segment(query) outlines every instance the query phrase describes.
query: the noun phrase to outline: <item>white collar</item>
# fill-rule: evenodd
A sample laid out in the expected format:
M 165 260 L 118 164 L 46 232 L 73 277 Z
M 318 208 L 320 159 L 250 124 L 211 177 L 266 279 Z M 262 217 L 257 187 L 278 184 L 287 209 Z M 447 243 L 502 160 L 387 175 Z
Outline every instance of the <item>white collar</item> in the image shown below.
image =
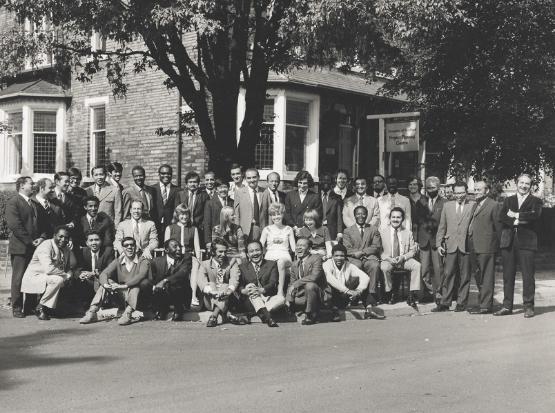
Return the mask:
M 20 192 L 19 195 L 24 198 L 24 200 L 28 203 L 29 203 L 30 197 L 27 196 Z
M 46 198 L 43 197 L 38 194 L 35 197 L 40 204 L 43 205 L 45 204 Z
M 525 195 L 522 195 L 517 192 L 517 199 L 521 200 L 522 201 L 523 201 L 531 194 L 529 193 Z
M 167 255 L 166 254 L 166 258 L 168 266 L 171 266 L 175 264 L 175 260 L 169 256 Z
M 343 189 L 341 189 L 337 186 L 335 186 L 333 190 L 336 194 L 344 196 L 347 192 L 347 187 L 346 187 Z
M 128 260 L 126 255 L 124 254 L 123 254 L 121 259 L 121 263 L 124 264 L 128 264 L 126 263 L 132 264 L 130 263 L 138 264 L 139 260 L 137 255 L 135 253 L 134 259 L 130 261 Z

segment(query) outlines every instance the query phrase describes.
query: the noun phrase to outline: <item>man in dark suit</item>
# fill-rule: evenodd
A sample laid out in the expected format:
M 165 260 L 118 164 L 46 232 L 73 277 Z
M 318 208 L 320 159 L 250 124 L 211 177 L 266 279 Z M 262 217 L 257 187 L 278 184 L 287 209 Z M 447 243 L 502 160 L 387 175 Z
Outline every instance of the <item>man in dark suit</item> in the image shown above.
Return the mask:
M 285 199 L 285 193 L 278 190 L 280 183 L 280 175 L 276 172 L 271 172 L 267 177 L 267 186 L 266 190 L 262 194 L 261 198 L 260 213 L 260 226 L 263 230 L 263 228 L 270 224 L 268 216 L 268 208 L 270 204 L 275 203 L 284 203 Z
M 54 188 L 54 195 L 50 200 L 51 204 L 59 207 L 63 212 L 64 223 L 72 232 L 80 215 L 81 211 L 80 205 L 78 205 L 78 199 L 71 194 L 68 190 L 70 185 L 69 180 L 69 174 L 66 172 L 59 172 L 54 175 L 55 190 Z
M 500 245 L 503 263 L 503 271 L 504 293 L 503 307 L 493 315 L 501 316 L 512 314 L 516 271 L 516 265 L 518 261 L 522 270 L 524 317 L 529 318 L 534 316 L 535 276 L 534 259 L 538 242 L 535 226 L 541 215 L 542 201 L 531 194 L 532 178 L 527 174 L 523 174 L 516 179 L 517 193 L 505 199 L 499 215 L 502 226 Z
M 186 188 L 176 194 L 176 205 L 183 204 L 187 206 L 191 212 L 191 217 L 193 224 L 197 229 L 199 233 L 199 240 L 205 240 L 203 222 L 205 204 L 210 198 L 207 192 L 199 189 L 200 183 L 200 177 L 198 173 L 193 171 L 191 171 L 186 174 L 185 179 Z
M 323 217 L 322 203 L 319 195 L 308 189 L 314 186 L 313 178 L 309 172 L 305 171 L 301 171 L 295 176 L 294 184 L 297 188 L 297 190 L 293 190 L 287 193 L 285 199 L 285 210 L 284 219 L 285 223 L 293 228 L 296 234 L 304 225 L 304 212 L 310 209 L 313 209 L 317 211 L 320 217 Z
M 69 179 L 70 186 L 69 187 L 68 192 L 76 198 L 78 207 L 78 210 L 83 205 L 83 201 L 87 194 L 85 189 L 79 186 L 82 180 L 82 173 L 78 168 L 72 167 L 68 169 Z M 84 211 L 80 210 L 77 212 L 82 215 Z
M 87 196 L 84 200 L 84 210 L 86 211 L 85 215 L 80 218 L 75 232 L 74 241 L 78 246 L 85 246 L 86 242 L 86 233 L 91 230 L 98 232 L 102 241 L 102 245 L 107 246 L 112 246 L 115 232 L 114 224 L 110 217 L 105 212 L 99 212 L 99 200 L 94 196 Z
M 233 207 L 233 201 L 229 196 L 229 183 L 224 181 L 217 180 L 215 184 L 215 194 L 211 199 L 207 201 L 205 205 L 203 222 L 204 230 L 204 242 L 206 245 L 206 249 L 209 250 L 210 248 L 212 231 L 215 226 L 220 224 L 220 213 L 223 206 L 228 206 Z
M 331 176 L 329 173 L 325 173 L 320 176 L 320 181 L 319 181 L 323 215 L 322 220 L 322 224 L 328 228 L 331 240 L 337 240 L 342 238 L 343 226 L 344 225 L 342 215 L 342 206 L 343 206 L 341 197 L 334 192 L 331 187 Z
M 300 310 L 305 313 L 305 317 L 302 321 L 302 325 L 310 325 L 316 323 L 319 315 L 320 308 L 325 302 L 325 291 L 327 284 L 325 275 L 322 266 L 322 257 L 318 254 L 311 254 L 312 242 L 306 238 L 298 238 L 296 245 L 296 259 L 293 263 L 290 270 L 290 279 L 286 297 L 286 303 L 290 310 Z
M 162 245 L 166 226 L 169 226 L 172 222 L 174 212 L 175 208 L 178 204 L 176 196 L 180 189 L 171 183 L 173 173 L 172 166 L 164 164 L 159 167 L 159 183 L 152 186 L 154 197 L 154 208 L 153 219 L 157 228 L 159 244 Z
M 152 260 L 150 268 L 151 272 L 151 281 L 153 284 L 153 305 L 155 312 L 155 318 L 161 320 L 166 320 L 170 305 L 173 305 L 174 311 L 171 321 L 183 321 L 183 317 L 186 297 L 190 295 L 190 289 L 188 290 L 192 264 L 192 257 L 190 253 L 181 254 L 181 246 L 177 240 L 173 239 L 168 239 L 164 244 L 165 256 L 156 257 Z
M 52 238 L 55 228 L 65 224 L 65 214 L 60 206 L 51 202 L 54 196 L 54 191 L 55 185 L 53 181 L 48 178 L 40 178 L 35 185 L 37 193 L 32 198 L 37 214 L 37 220 L 40 237 L 44 239 L 48 239 Z
M 476 206 L 471 219 L 469 229 L 469 247 L 471 254 L 473 272 L 476 277 L 476 281 L 479 291 L 479 305 L 478 309 L 468 310 L 472 314 L 486 314 L 492 312 L 493 299 L 495 279 L 495 255 L 498 249 L 499 215 L 499 204 L 488 196 L 490 191 L 490 187 L 488 183 L 484 181 L 477 181 L 475 184 L 475 196 Z
M 240 274 L 240 278 L 238 290 L 241 294 L 240 299 L 241 305 L 247 308 L 248 313 L 256 313 L 262 321 L 266 323 L 269 327 L 278 327 L 278 324 L 271 318 L 271 312 L 280 309 L 286 303 L 283 295 L 277 295 L 278 277 L 278 271 L 276 262 L 263 259 L 263 248 L 259 241 L 252 241 L 247 246 L 247 254 L 248 260 L 243 261 L 239 267 Z
M 334 181 L 336 184 L 334 188 L 333 187 L 333 191 L 343 202 L 347 198 L 353 195 L 354 193 L 349 187 L 349 174 L 347 170 L 343 169 L 338 169 L 334 177 Z
M 6 204 L 5 213 L 5 217 L 8 227 L 11 232 L 9 238 L 9 251 L 11 258 L 12 271 L 11 286 L 11 300 L 13 317 L 20 318 L 26 317 L 23 311 L 23 297 L 21 293 L 21 285 L 24 273 L 33 255 L 34 250 L 44 239 L 40 237 L 36 209 L 30 198 L 33 192 L 33 182 L 31 178 L 27 176 L 23 176 L 16 180 L 16 189 L 18 194 L 10 198 Z
M 145 218 L 152 220 L 154 219 L 152 211 L 154 208 L 153 198 L 154 199 L 153 189 L 145 184 L 145 179 L 146 175 L 143 166 L 135 166 L 132 170 L 133 183 L 122 191 L 123 213 L 123 220 L 130 218 L 131 202 L 138 200 L 143 202 Z

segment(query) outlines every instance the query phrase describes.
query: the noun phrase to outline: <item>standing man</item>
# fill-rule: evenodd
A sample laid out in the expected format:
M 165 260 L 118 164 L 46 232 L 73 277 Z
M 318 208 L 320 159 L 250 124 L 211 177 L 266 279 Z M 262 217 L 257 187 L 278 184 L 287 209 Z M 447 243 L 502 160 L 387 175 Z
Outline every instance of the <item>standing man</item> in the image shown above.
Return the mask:
M 471 267 L 476 270 L 472 271 L 476 276 L 476 281 L 479 292 L 479 305 L 478 309 L 468 310 L 472 314 L 486 314 L 492 312 L 495 277 L 495 255 L 498 251 L 499 217 L 499 204 L 489 197 L 490 187 L 488 183 L 482 180 L 475 183 L 475 195 L 476 207 L 472 215 L 469 228 L 469 247 L 471 254 Z
M 373 226 L 378 226 L 380 221 L 380 211 L 377 199 L 367 194 L 367 180 L 363 177 L 357 177 L 355 180 L 355 194 L 345 200 L 343 208 L 343 221 L 346 228 L 347 228 L 355 224 L 354 210 L 356 206 L 364 206 L 369 212 L 368 214 L 367 223 Z
M 231 199 L 235 199 L 235 194 L 238 189 L 245 187 L 243 169 L 241 165 L 235 163 L 231 165 L 230 171 L 230 175 L 232 179 L 229 188 L 229 195 Z
M 68 169 L 69 179 L 70 186 L 69 187 L 68 192 L 72 195 L 77 199 L 77 205 L 80 207 L 82 204 L 83 199 L 87 196 L 86 190 L 79 186 L 82 180 L 82 173 L 78 168 L 72 167 Z M 82 215 L 82 211 L 78 211 L 81 213 Z
M 143 218 L 143 206 L 142 201 L 132 201 L 131 208 L 130 218 L 122 222 L 117 226 L 114 244 L 114 248 L 120 255 L 124 253 L 124 249 L 123 242 L 126 238 L 131 237 L 136 241 L 135 248 L 137 254 L 149 260 L 153 259 L 153 252 L 159 245 L 156 227 L 154 222 Z
M 156 224 L 160 246 L 162 244 L 166 227 L 172 223 L 173 216 L 175 208 L 178 204 L 176 202 L 176 195 L 180 189 L 171 183 L 173 172 L 171 165 L 164 164 L 159 167 L 158 173 L 159 175 L 159 183 L 153 186 L 152 188 L 154 192 L 154 210 L 155 210 L 153 218 Z
M 387 194 L 387 190 L 385 186 L 385 178 L 381 175 L 375 175 L 373 178 L 373 197 L 377 199 Z
M 205 205 L 203 222 L 204 230 L 203 232 L 204 236 L 204 240 L 201 240 L 206 244 L 206 249 L 209 250 L 212 236 L 212 231 L 215 226 L 220 224 L 220 215 L 221 209 L 225 206 L 233 207 L 233 201 L 229 196 L 229 184 L 225 181 L 216 180 L 215 185 L 215 196 L 208 200 Z
M 126 219 L 130 217 L 131 202 L 135 200 L 143 201 L 145 217 L 148 219 L 154 219 L 153 215 L 154 203 L 153 201 L 154 197 L 154 190 L 145 184 L 145 179 L 146 175 L 143 166 L 135 166 L 132 170 L 133 183 L 122 191 L 123 205 L 123 219 Z
M 100 203 L 99 206 L 99 211 L 107 214 L 114 223 L 116 227 L 121 222 L 123 214 L 122 211 L 122 200 L 121 193 L 118 186 L 113 186 L 106 182 L 106 172 L 104 166 L 97 166 L 92 168 L 91 173 L 95 182 L 94 184 L 86 189 L 88 196 L 94 196 L 98 198 Z
M 65 215 L 60 206 L 51 202 L 54 197 L 54 191 L 55 185 L 53 181 L 48 178 L 42 178 L 37 181 L 36 186 L 37 193 L 32 198 L 37 215 L 37 221 L 40 237 L 44 239 L 48 239 L 52 238 L 55 228 L 65 224 Z
M 199 236 L 200 240 L 204 240 L 203 227 L 204 209 L 206 203 L 210 198 L 207 192 L 200 189 L 200 176 L 197 172 L 191 171 L 186 174 L 185 179 L 186 188 L 182 191 L 176 194 L 176 206 L 180 204 L 185 204 L 191 213 L 191 219 L 193 224 L 199 232 Z
M 211 200 L 216 193 L 216 185 L 215 187 L 216 180 L 216 176 L 214 172 L 210 171 L 209 171 L 204 174 L 204 180 L 205 190 Z
M 386 179 L 388 193 L 381 195 L 378 199 L 380 218 L 380 227 L 387 227 L 389 223 L 389 214 L 394 207 L 401 207 L 405 213 L 404 226 L 409 229 L 412 229 L 411 207 L 410 200 L 397 192 L 397 188 L 398 182 L 396 178 L 391 176 Z
M 16 188 L 17 194 L 9 199 L 6 205 L 5 216 L 10 233 L 9 240 L 9 251 L 11 259 L 12 272 L 11 285 L 11 297 L 12 313 L 14 317 L 19 318 L 25 317 L 23 310 L 23 297 L 21 293 L 21 284 L 26 269 L 33 255 L 35 249 L 44 239 L 40 237 L 38 223 L 37 211 L 31 199 L 33 192 L 33 182 L 31 178 L 27 176 L 23 176 L 16 180 Z
M 247 185 L 236 190 L 234 204 L 236 225 L 241 226 L 244 234 L 248 234 L 248 241 L 260 239 L 261 231 L 261 227 L 260 208 L 262 200 L 263 189 L 258 186 L 259 180 L 259 173 L 257 169 L 253 168 L 248 168 L 245 173 Z
M 322 203 L 319 195 L 310 190 L 314 185 L 313 179 L 310 173 L 306 171 L 301 171 L 295 176 L 294 184 L 298 189 L 290 191 L 286 194 L 284 205 L 285 203 L 285 209 L 284 220 L 285 224 L 291 226 L 297 235 L 298 237 L 298 232 L 304 225 L 304 213 L 308 210 L 313 209 L 318 212 L 319 217 L 323 217 Z
M 341 200 L 342 201 L 354 194 L 348 187 L 349 179 L 349 173 L 344 169 L 339 169 L 335 175 L 335 182 L 336 184 L 333 190 L 336 195 L 338 195 Z
M 81 214 L 81 207 L 78 203 L 78 201 L 68 190 L 70 186 L 69 175 L 67 172 L 62 171 L 57 173 L 54 176 L 55 190 L 54 197 L 50 199 L 52 204 L 58 206 L 63 211 L 64 223 L 71 229 L 75 227 L 78 218 Z
M 532 177 L 527 174 L 522 174 L 516 179 L 517 193 L 505 199 L 499 215 L 502 226 L 500 245 L 503 263 L 504 300 L 502 308 L 493 315 L 502 316 L 512 314 L 514 294 L 514 288 L 516 273 L 516 263 L 519 262 L 522 271 L 524 318 L 530 318 L 534 316 L 535 277 L 534 257 L 537 250 L 537 235 L 535 226 L 541 215 L 542 205 L 541 199 L 531 195 Z
M 344 224 L 342 213 L 343 203 L 341 197 L 334 192 L 331 187 L 331 176 L 329 173 L 325 173 L 320 176 L 320 192 L 323 214 L 322 221 L 322 225 L 327 227 L 331 240 L 333 241 L 342 239 L 343 234 Z
M 457 299 L 456 312 L 465 311 L 470 287 L 470 252 L 468 248 L 468 233 L 470 221 L 474 211 L 475 203 L 466 199 L 467 195 L 467 183 L 459 182 L 454 185 L 454 201 L 448 201 L 443 208 L 436 237 L 436 246 L 441 256 L 445 256 L 445 276 L 443 284 L 441 301 L 432 311 L 437 312 L 446 311 L 450 308 L 455 287 L 455 275 L 458 267 L 460 275 L 460 280 Z M 445 241 L 446 249 L 441 245 Z
M 268 217 L 268 208 L 270 204 L 275 203 L 279 203 L 283 204 L 285 199 L 285 193 L 278 190 L 280 183 L 280 175 L 276 172 L 271 172 L 267 177 L 267 186 L 266 190 L 262 193 L 260 212 L 260 226 L 263 230 L 263 228 L 270 224 Z

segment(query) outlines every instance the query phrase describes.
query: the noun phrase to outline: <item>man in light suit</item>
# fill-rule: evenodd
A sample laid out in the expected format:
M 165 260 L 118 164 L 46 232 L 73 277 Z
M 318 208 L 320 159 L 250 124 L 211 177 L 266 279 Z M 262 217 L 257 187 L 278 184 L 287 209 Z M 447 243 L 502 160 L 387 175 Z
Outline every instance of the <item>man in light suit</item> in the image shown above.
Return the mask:
M 152 212 L 154 208 L 154 196 L 153 189 L 145 184 L 145 169 L 141 166 L 135 166 L 132 170 L 133 183 L 122 191 L 123 205 L 123 219 L 128 219 L 130 215 L 131 201 L 138 200 L 142 201 L 145 206 L 145 218 L 153 220 L 154 218 Z
M 173 216 L 175 208 L 178 204 L 176 200 L 176 195 L 181 189 L 171 183 L 173 174 L 172 166 L 164 164 L 159 167 L 159 183 L 152 186 L 154 197 L 154 213 L 153 219 L 156 225 L 160 244 L 162 244 L 166 227 L 172 223 Z
M 250 168 L 245 171 L 245 177 L 247 185 L 236 189 L 234 202 L 235 216 L 235 220 L 237 225 L 241 226 L 244 234 L 248 234 L 248 241 L 260 239 L 261 231 L 261 220 L 260 209 L 262 202 L 263 189 L 258 186 L 259 180 L 259 173 L 257 169 Z
M 479 307 L 468 311 L 472 314 L 486 314 L 492 312 L 495 277 L 495 255 L 499 249 L 498 236 L 500 231 L 499 214 L 499 204 L 488 196 L 490 191 L 490 187 L 488 183 L 484 181 L 477 181 L 474 186 L 475 188 L 475 195 L 476 207 L 472 215 L 469 227 L 469 248 L 471 252 L 471 263 L 479 291 Z
M 45 241 L 40 245 L 36 249 L 24 275 L 21 285 L 21 292 L 28 294 L 42 294 L 39 304 L 36 309 L 36 314 L 39 320 L 50 320 L 49 312 L 56 307 L 59 293 L 61 288 L 73 277 L 73 273 L 76 266 L 76 260 L 72 252 L 68 247 L 68 243 L 70 239 L 70 235 L 68 230 L 64 225 L 55 229 L 53 238 Z
M 74 235 L 74 243 L 79 246 L 85 246 L 86 242 L 86 233 L 91 230 L 93 230 L 99 233 L 104 246 L 112 245 L 114 238 L 114 234 L 115 230 L 113 222 L 109 216 L 103 212 L 99 212 L 99 200 L 94 196 L 87 196 L 84 200 L 84 209 L 87 213 L 79 219 Z
M 204 175 L 204 189 L 205 191 L 208 195 L 211 200 L 216 194 L 216 176 L 215 172 L 211 171 L 207 171 Z
M 233 207 L 233 201 L 229 196 L 229 186 L 228 182 L 216 180 L 215 187 L 215 195 L 205 203 L 203 223 L 204 229 L 203 233 L 204 235 L 204 242 L 207 250 L 209 250 L 212 236 L 212 231 L 215 226 L 220 224 L 220 215 L 221 209 L 225 206 Z
M 405 220 L 403 225 L 408 229 L 412 229 L 411 207 L 410 200 L 397 192 L 397 188 L 398 182 L 396 178 L 391 176 L 386 179 L 388 193 L 384 194 L 378 198 L 379 211 L 380 217 L 380 227 L 386 228 L 389 223 L 389 214 L 392 209 L 397 206 L 402 208 L 405 213 Z
M 394 268 L 404 269 L 410 271 L 410 288 L 407 303 L 411 306 L 415 307 L 418 293 L 420 289 L 420 263 L 414 258 L 417 252 L 417 246 L 413 238 L 412 229 L 401 226 L 404 220 L 404 210 L 399 207 L 394 207 L 390 213 L 389 220 L 390 224 L 386 227 L 380 229 L 380 233 L 383 249 L 381 255 L 381 269 L 384 275 L 385 285 L 385 289 L 387 293 L 391 293 L 390 304 L 396 303 L 395 291 L 392 291 L 392 284 L 391 273 Z
M 436 237 L 436 246 L 440 255 L 445 256 L 445 276 L 443 284 L 441 302 L 432 311 L 437 312 L 448 311 L 451 304 L 455 286 L 455 274 L 458 267 L 460 275 L 460 281 L 455 311 L 460 312 L 466 309 L 470 285 L 470 251 L 468 247 L 468 231 L 471 218 L 475 207 L 475 203 L 466 199 L 467 195 L 467 183 L 459 182 L 454 185 L 454 194 L 455 200 L 447 202 L 443 208 Z M 445 240 L 446 248 L 441 245 Z
M 343 204 L 341 197 L 334 192 L 331 187 L 331 176 L 329 173 L 325 173 L 320 176 L 319 183 L 323 214 L 322 221 L 322 225 L 327 227 L 331 240 L 333 241 L 342 239 L 344 227 L 342 212 Z
M 368 214 L 367 223 L 373 226 L 378 226 L 380 219 L 380 211 L 377 199 L 367 194 L 367 180 L 363 177 L 357 177 L 355 180 L 355 189 L 356 193 L 344 201 L 343 212 L 343 222 L 346 228 L 353 226 L 355 223 L 354 210 L 356 206 L 365 206 L 369 212 Z
M 524 318 L 530 318 L 535 315 L 534 310 L 535 282 L 534 274 L 535 270 L 534 259 L 538 246 L 538 242 L 536 230 L 536 225 L 541 215 L 542 207 L 542 200 L 530 194 L 532 183 L 531 175 L 523 174 L 516 179 L 517 193 L 505 199 L 499 215 L 502 227 L 500 243 L 503 265 L 503 274 L 504 294 L 503 307 L 493 315 L 502 316 L 512 314 L 517 260 L 521 266 L 523 285 Z
M 122 244 L 123 239 L 130 237 L 135 239 L 137 254 L 149 260 L 152 259 L 154 249 L 158 247 L 158 236 L 156 227 L 153 221 L 143 219 L 143 206 L 142 201 L 133 201 L 131 205 L 131 218 L 121 222 L 117 227 L 114 245 L 115 250 L 121 255 L 124 251 Z
M 317 211 L 319 216 L 323 217 L 322 203 L 319 195 L 311 191 L 310 188 L 314 186 L 314 182 L 310 173 L 306 171 L 301 171 L 295 176 L 294 184 L 298 189 L 290 191 L 286 194 L 284 205 L 285 203 L 285 211 L 284 218 L 285 224 L 291 226 L 297 235 L 298 231 L 304 226 L 304 213 L 308 210 L 313 209 Z
M 260 226 L 263 230 L 263 228 L 270 224 L 268 216 L 268 208 L 270 204 L 275 203 L 284 203 L 285 199 L 285 193 L 278 190 L 280 183 L 280 175 L 276 172 L 271 172 L 267 177 L 267 187 L 264 191 L 261 198 L 260 217 Z
M 100 200 L 99 211 L 107 214 L 117 227 L 123 217 L 121 192 L 119 191 L 119 187 L 113 186 L 106 182 L 106 171 L 104 167 L 100 166 L 92 167 L 91 173 L 96 183 L 86 189 L 88 196 L 95 196 Z
M 21 283 L 26 269 L 33 255 L 35 249 L 44 239 L 40 237 L 37 212 L 31 198 L 33 191 L 33 182 L 31 178 L 26 175 L 17 179 L 16 184 L 16 191 L 19 193 L 10 198 L 6 204 L 5 217 L 10 232 L 8 249 L 10 254 L 12 268 L 11 289 L 11 300 L 13 317 L 20 318 L 26 317 L 23 310 L 23 297 L 21 293 Z

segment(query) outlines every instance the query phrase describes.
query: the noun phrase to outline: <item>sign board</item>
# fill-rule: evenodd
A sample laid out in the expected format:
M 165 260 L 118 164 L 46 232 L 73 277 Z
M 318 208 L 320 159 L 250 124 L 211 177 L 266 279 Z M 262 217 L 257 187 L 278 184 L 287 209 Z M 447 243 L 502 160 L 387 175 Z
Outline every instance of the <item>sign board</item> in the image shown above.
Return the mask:
M 385 126 L 385 145 L 386 143 L 385 152 L 398 152 L 419 151 L 419 135 L 418 126 L 419 123 L 416 119 L 415 121 L 395 122 L 388 122 Z

